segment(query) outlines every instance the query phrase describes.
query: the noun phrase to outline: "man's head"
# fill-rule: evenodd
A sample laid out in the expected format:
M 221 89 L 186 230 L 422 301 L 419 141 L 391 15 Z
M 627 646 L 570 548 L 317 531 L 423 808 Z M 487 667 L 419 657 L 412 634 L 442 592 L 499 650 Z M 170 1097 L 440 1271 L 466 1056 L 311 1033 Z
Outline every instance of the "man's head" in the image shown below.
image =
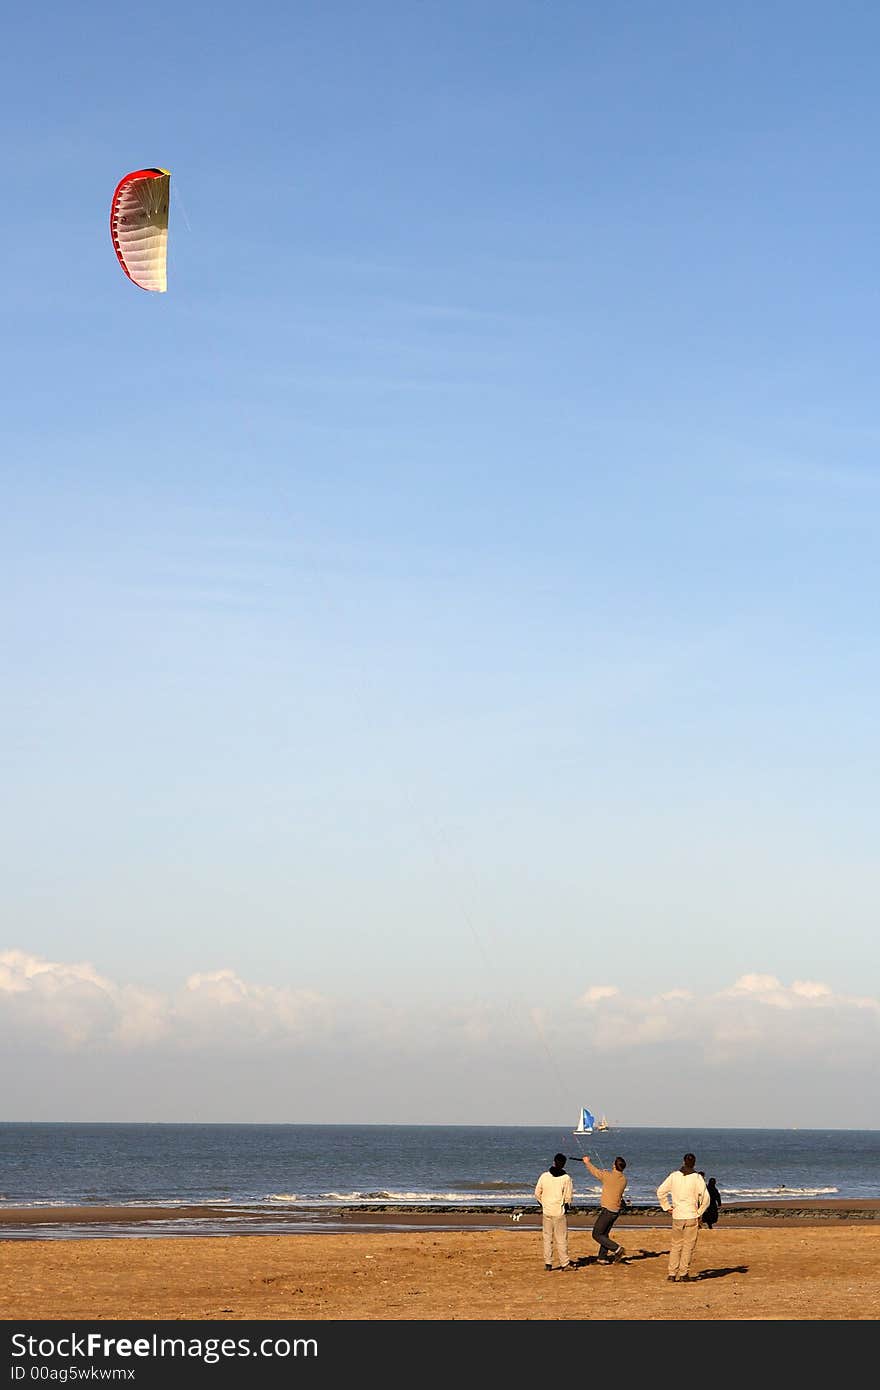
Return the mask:
M 688 1171 L 692 1171 L 695 1167 L 696 1159 L 694 1154 L 690 1153 L 686 1153 L 683 1158 L 683 1170 Z
M 557 1168 L 564 1168 L 566 1161 L 566 1155 L 558 1153 L 554 1157 L 554 1166 Z
M 622 1172 L 626 1169 L 626 1161 L 622 1156 L 617 1156 L 614 1160 L 614 1167 L 617 1171 Z

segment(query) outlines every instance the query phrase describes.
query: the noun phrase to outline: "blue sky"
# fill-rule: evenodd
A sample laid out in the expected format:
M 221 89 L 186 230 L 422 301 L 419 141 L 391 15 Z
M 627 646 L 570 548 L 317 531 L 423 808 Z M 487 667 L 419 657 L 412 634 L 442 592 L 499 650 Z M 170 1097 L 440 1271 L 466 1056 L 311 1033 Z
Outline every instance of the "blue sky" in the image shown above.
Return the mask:
M 584 1101 L 632 1123 L 773 1123 L 784 1073 L 789 1123 L 805 1125 L 821 1092 L 836 1125 L 871 1123 L 864 1087 L 877 1060 L 878 528 L 876 63 L 880 18 L 871 6 L 558 3 L 154 5 L 133 31 L 114 5 L 42 6 L 16 15 L 0 62 L 7 112 L 2 551 L 4 870 L 0 1018 L 23 1061 L 4 1103 L 14 1118 L 73 1118 L 338 1119 L 554 1122 Z M 144 295 L 121 275 L 108 238 L 109 196 L 121 175 L 145 164 L 172 169 L 168 295 Z M 783 1059 L 753 1095 L 754 1055 L 731 1044 L 730 1015 L 745 998 L 756 1014 L 745 1031 Z M 705 1098 L 671 1118 L 656 1099 L 668 1069 L 682 1068 Z M 116 1072 L 101 1103 L 88 1092 L 98 1058 Z M 278 1099 L 278 1072 L 299 1075 L 294 1098 Z M 358 1059 L 358 1116 L 345 1077 Z M 548 1095 L 538 1049 L 559 1077 Z M 421 1113 L 426 1080 L 441 1104 Z M 690 1022 L 666 1016 L 686 996 Z

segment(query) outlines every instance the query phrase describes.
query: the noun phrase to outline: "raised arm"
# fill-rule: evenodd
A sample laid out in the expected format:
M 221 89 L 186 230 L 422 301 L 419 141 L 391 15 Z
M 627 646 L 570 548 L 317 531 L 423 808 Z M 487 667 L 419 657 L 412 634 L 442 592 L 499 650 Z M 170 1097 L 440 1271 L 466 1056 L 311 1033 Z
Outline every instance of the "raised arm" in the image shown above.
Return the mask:
M 601 1181 L 604 1179 L 604 1171 L 595 1167 L 588 1157 L 584 1156 L 582 1160 L 584 1164 L 593 1175 L 594 1176 Z

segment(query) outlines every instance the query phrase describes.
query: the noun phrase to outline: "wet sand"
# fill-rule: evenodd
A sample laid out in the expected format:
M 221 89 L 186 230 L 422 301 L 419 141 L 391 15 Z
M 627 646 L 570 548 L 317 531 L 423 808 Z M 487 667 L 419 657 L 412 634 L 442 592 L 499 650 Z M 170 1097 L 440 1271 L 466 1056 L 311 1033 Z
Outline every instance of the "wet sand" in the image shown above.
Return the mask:
M 510 1222 L 510 1206 L 494 1207 L 364 1205 L 341 1208 L 304 1205 L 247 1211 L 224 1205 L 193 1205 L 187 1206 L 133 1206 L 87 1205 L 79 1206 L 0 1208 L 0 1239 L 21 1231 L 38 1235 L 32 1228 L 50 1226 L 58 1228 L 108 1225 L 135 1228 L 144 1223 L 175 1223 L 183 1234 L 205 1225 L 222 1227 L 234 1222 L 246 1223 L 257 1234 L 262 1226 L 267 1229 L 314 1230 L 315 1226 L 343 1230 L 360 1226 L 420 1229 L 425 1226 L 444 1229 L 497 1228 Z M 724 1204 L 722 1225 L 762 1225 L 798 1222 L 880 1221 L 880 1200 L 819 1199 Z M 631 1208 L 619 1224 L 631 1226 L 666 1226 L 667 1219 L 658 1206 Z M 598 1208 L 581 1205 L 569 1217 L 570 1228 L 590 1230 Z M 536 1210 L 523 1210 L 521 1226 L 540 1225 Z
M 646 1212 L 617 1223 L 628 1258 L 618 1266 L 597 1266 L 587 1213 L 571 1221 L 570 1250 L 577 1269 L 545 1273 L 537 1218 L 530 1213 L 514 1224 L 508 1214 L 456 1214 L 456 1229 L 442 1229 L 444 1214 L 409 1214 L 410 1230 L 393 1229 L 400 1213 L 350 1212 L 344 1230 L 322 1231 L 291 1223 L 290 1234 L 93 1239 L 0 1239 L 0 1307 L 3 1319 L 414 1320 L 875 1320 L 880 1314 L 880 1208 L 877 1203 L 824 1203 L 787 1209 L 759 1208 L 725 1213 L 715 1230 L 701 1230 L 691 1270 L 699 1278 L 684 1286 L 666 1282 L 669 1218 Z M 133 1208 L 83 1208 L 97 1221 L 132 1220 Z

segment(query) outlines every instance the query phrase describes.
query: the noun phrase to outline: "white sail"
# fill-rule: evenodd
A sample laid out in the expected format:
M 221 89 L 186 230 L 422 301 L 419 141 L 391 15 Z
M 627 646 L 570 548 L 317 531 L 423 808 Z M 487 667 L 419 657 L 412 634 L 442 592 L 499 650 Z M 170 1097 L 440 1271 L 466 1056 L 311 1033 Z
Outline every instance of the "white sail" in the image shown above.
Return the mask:
M 594 1117 L 586 1107 L 582 1107 L 580 1113 L 577 1126 L 573 1131 L 574 1134 L 592 1134 L 595 1123 Z

